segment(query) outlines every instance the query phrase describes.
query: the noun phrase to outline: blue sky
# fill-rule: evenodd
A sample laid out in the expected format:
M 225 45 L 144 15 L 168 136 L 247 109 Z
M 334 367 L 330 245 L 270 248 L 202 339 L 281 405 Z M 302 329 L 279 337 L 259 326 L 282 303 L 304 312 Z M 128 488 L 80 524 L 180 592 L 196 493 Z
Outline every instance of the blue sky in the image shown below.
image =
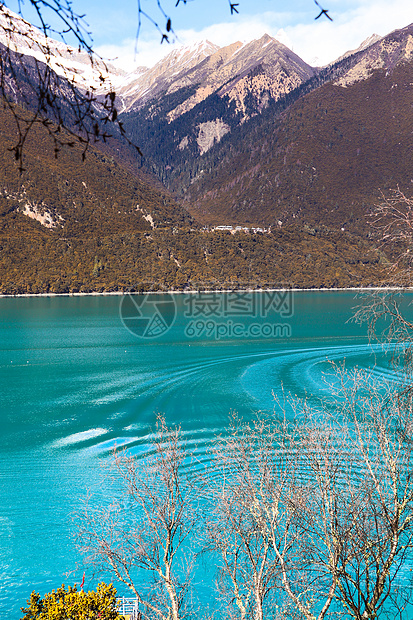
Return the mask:
M 319 0 L 333 18 L 333 23 L 324 18 L 314 21 L 319 10 L 312 0 L 233 0 L 239 3 L 239 14 L 230 15 L 228 0 L 190 0 L 175 7 L 176 0 L 162 0 L 165 11 L 172 19 L 172 23 L 178 39 L 175 45 L 187 45 L 205 39 L 222 46 L 238 40 L 247 41 L 258 38 L 265 33 L 272 35 L 292 49 L 307 62 L 313 65 L 323 65 L 334 60 L 346 51 L 357 47 L 365 39 L 373 33 L 384 35 L 397 28 L 401 28 L 413 22 L 413 0 Z M 73 0 L 73 8 L 76 12 L 85 14 L 93 36 L 94 46 L 98 53 L 110 60 L 116 59 L 117 64 L 130 71 L 139 66 L 150 66 L 174 48 L 170 45 L 160 45 L 160 35 L 147 21 L 143 21 L 141 34 L 137 43 L 137 54 L 135 54 L 137 21 L 137 0 Z M 156 0 L 141 0 L 143 9 L 162 24 L 163 19 L 157 8 Z

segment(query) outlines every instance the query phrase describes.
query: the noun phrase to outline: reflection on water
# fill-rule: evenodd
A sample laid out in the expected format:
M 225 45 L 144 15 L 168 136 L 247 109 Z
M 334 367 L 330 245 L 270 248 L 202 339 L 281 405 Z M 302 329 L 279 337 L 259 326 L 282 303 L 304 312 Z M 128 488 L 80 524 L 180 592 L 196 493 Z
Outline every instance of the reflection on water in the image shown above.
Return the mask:
M 142 339 L 125 329 L 119 316 L 119 297 L 0 299 L 1 328 L 0 385 L 2 396 L 2 422 L 0 468 L 0 572 L 1 576 L 0 613 L 13 620 L 19 618 L 19 609 L 33 589 L 44 592 L 65 583 L 79 582 L 83 569 L 77 570 L 78 558 L 71 534 L 77 529 L 70 517 L 78 508 L 88 488 L 102 494 L 100 463 L 105 462 L 113 446 L 126 446 L 142 456 L 148 448 L 148 435 L 158 412 L 164 413 L 168 424 L 180 424 L 186 440 L 195 447 L 200 462 L 208 461 L 211 443 L 217 433 L 225 432 L 230 410 L 236 410 L 246 419 L 259 409 L 272 416 L 275 396 L 280 396 L 282 387 L 287 392 L 316 399 L 328 393 L 325 378 L 330 369 L 329 362 L 345 360 L 349 367 L 366 367 L 374 364 L 376 376 L 390 376 L 389 363 L 378 346 L 370 347 L 363 328 L 348 322 L 355 302 L 352 292 L 304 292 L 294 294 L 294 315 L 282 319 L 289 324 L 291 337 L 223 337 L 218 340 L 202 329 L 198 337 L 189 331 L 183 298 L 176 296 L 177 318 L 167 333 L 159 339 Z

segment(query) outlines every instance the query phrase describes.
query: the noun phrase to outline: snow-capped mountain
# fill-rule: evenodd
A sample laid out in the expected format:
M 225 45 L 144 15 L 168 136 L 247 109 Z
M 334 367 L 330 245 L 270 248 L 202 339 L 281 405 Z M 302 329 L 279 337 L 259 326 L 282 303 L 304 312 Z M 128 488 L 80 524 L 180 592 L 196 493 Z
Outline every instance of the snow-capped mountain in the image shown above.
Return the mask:
M 187 112 L 214 92 L 220 91 L 220 96 L 228 95 L 229 99 L 235 102 L 238 111 L 245 111 L 244 99 L 251 91 L 261 100 L 261 104 L 264 108 L 269 98 L 277 98 L 293 89 L 314 74 L 314 70 L 284 45 L 267 34 L 258 40 L 247 43 L 236 42 L 228 46 L 221 48 L 207 41 L 195 45 L 174 50 L 152 68 L 142 72 L 134 79 L 129 75 L 125 86 L 121 85 L 117 92 L 123 103 L 125 112 L 138 109 L 159 95 L 168 96 L 185 88 L 195 88 L 195 92 L 168 113 L 170 121 Z
M 117 92 L 124 105 L 124 110 L 128 111 L 134 107 L 138 107 L 150 99 L 163 92 L 168 92 L 172 84 L 184 73 L 189 71 L 217 51 L 219 47 L 207 41 L 202 41 L 190 46 L 185 46 L 175 49 L 157 63 L 151 68 L 140 67 L 135 71 L 126 76 L 123 83 L 120 83 Z
M 329 64 L 334 64 L 358 52 L 365 50 L 372 45 L 381 39 L 382 37 L 375 33 L 371 35 L 367 38 L 355 49 L 346 51 L 345 53 L 338 58 L 332 63 Z
M 206 153 L 226 135 L 251 118 L 260 114 L 271 104 L 287 97 L 300 86 L 316 75 L 317 71 L 277 40 L 265 34 L 260 39 L 245 43 L 237 42 L 221 48 L 207 41 L 196 46 L 174 50 L 150 70 L 140 72 L 135 81 L 127 77 L 127 84 L 117 90 L 118 99 L 122 104 L 124 126 L 135 142 L 143 145 L 160 163 L 157 173 L 162 169 L 161 177 L 164 182 L 190 159 Z M 178 167 L 176 157 L 182 162 Z
M 0 9 L 0 44 L 2 44 L 13 52 L 34 58 L 38 61 L 46 64 L 58 75 L 66 79 L 78 87 L 84 90 L 92 88 L 99 92 L 107 92 L 115 87 L 124 79 L 125 73 L 121 70 L 95 56 L 89 56 L 85 51 L 81 51 L 64 43 L 45 36 L 43 32 L 3 5 Z

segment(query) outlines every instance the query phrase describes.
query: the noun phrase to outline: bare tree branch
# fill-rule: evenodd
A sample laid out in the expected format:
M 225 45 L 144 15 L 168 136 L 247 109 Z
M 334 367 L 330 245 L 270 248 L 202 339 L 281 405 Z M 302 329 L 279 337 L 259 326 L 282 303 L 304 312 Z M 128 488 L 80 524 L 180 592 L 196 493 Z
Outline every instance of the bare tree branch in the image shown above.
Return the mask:
M 185 608 L 192 577 L 192 559 L 195 552 L 186 543 L 190 537 L 193 546 L 195 531 L 199 524 L 196 487 L 186 474 L 186 454 L 179 429 L 168 429 L 163 418 L 159 417 L 153 441 L 154 452 L 141 460 L 124 452 L 114 451 L 113 465 L 121 485 L 119 498 L 106 508 L 97 506 L 88 500 L 80 517 L 79 545 L 86 558 L 96 569 L 108 569 L 135 594 L 146 616 L 162 620 L 178 620 L 186 615 Z M 154 584 L 152 591 L 144 588 L 139 578 L 139 571 L 147 572 Z

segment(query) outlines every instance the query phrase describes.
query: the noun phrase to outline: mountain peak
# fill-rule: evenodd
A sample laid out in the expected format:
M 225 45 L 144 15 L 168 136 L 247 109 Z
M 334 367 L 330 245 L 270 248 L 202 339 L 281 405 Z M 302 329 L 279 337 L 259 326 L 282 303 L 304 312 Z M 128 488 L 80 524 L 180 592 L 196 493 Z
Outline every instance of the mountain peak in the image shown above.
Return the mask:
M 413 36 L 413 24 L 402 29 L 398 29 L 381 38 L 377 35 L 373 35 L 365 40 L 361 44 L 357 49 L 347 53 L 342 57 L 354 56 L 354 62 L 347 72 L 337 81 L 337 84 L 345 87 L 370 77 L 373 71 L 380 69 L 385 69 L 390 73 L 400 62 L 411 61 L 413 58 L 413 48 L 412 44 Z
M 123 99 L 129 100 L 128 107 L 133 107 L 135 103 L 146 98 L 149 94 L 154 97 L 158 91 L 166 90 L 176 77 L 178 75 L 194 67 L 213 54 L 221 48 L 207 40 L 203 40 L 186 46 L 182 46 L 172 49 L 170 53 L 150 68 L 129 74 L 120 90 L 121 95 Z
M 166 56 L 157 63 L 153 68 L 173 66 L 178 64 L 181 66 L 189 68 L 195 64 L 196 64 L 220 49 L 220 47 L 207 40 L 203 40 L 185 46 L 181 46 L 174 49 Z
M 273 41 L 275 41 L 275 39 L 268 34 L 266 32 L 258 41 L 265 43 Z
M 203 40 L 197 41 L 191 44 L 180 46 L 179 50 L 197 53 L 204 53 L 209 55 L 220 49 L 220 46 L 213 43 L 207 39 Z
M 372 45 L 381 39 L 382 37 L 376 33 L 374 33 L 365 39 L 360 45 L 357 49 L 356 51 L 360 51 L 365 49 Z
M 217 93 L 220 98 L 228 96 L 230 101 L 234 101 L 237 113 L 244 118 L 255 112 L 247 112 L 244 101 L 253 90 L 253 99 L 259 101 L 258 108 L 266 107 L 270 98 L 277 98 L 285 94 L 313 75 L 313 69 L 283 44 L 268 34 L 264 34 L 261 38 L 248 42 L 236 42 L 221 48 L 207 40 L 174 49 L 153 67 L 130 81 L 119 92 L 126 111 L 140 108 L 151 99 L 159 96 L 163 93 L 170 95 L 188 87 L 196 88 L 192 94 L 168 112 L 168 122 L 189 111 L 213 93 Z
M 377 34 L 372 34 L 363 41 L 356 49 L 350 50 L 346 52 L 331 64 L 335 64 L 335 63 L 340 61 L 347 57 L 352 55 L 358 52 L 365 50 L 383 38 Z

